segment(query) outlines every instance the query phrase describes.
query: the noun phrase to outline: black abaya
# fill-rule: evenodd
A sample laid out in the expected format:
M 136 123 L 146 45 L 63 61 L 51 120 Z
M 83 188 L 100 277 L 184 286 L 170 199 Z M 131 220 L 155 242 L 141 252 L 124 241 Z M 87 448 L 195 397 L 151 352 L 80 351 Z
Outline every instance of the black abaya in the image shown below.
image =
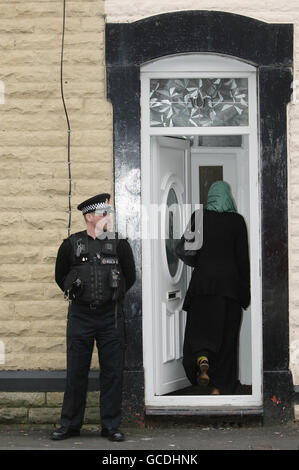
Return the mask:
M 196 384 L 196 375 L 197 371 L 196 360 L 198 356 L 205 355 L 208 357 L 210 365 L 209 370 L 211 385 L 219 389 L 222 394 L 230 394 L 234 393 L 237 383 L 238 353 L 238 344 L 242 310 L 240 304 L 236 300 L 226 297 L 214 295 L 200 295 L 192 298 L 193 301 L 188 311 L 184 342 L 183 361 L 183 365 L 187 376 L 192 384 Z

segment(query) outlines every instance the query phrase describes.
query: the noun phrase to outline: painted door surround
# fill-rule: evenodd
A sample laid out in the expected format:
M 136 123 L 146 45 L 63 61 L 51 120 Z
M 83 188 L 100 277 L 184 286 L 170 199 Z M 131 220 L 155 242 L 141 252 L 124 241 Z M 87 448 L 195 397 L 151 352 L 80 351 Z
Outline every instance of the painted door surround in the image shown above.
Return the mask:
M 229 13 L 210 11 L 185 11 L 154 16 L 134 23 L 112 23 L 106 25 L 106 50 L 107 96 L 113 105 L 114 177 L 114 198 L 119 220 L 130 217 L 131 239 L 137 267 L 137 281 L 129 293 L 125 303 L 128 343 L 126 357 L 126 368 L 124 376 L 124 416 L 131 420 L 134 414 L 137 421 L 144 418 L 144 388 L 142 338 L 142 296 L 141 273 L 142 268 L 140 230 L 140 206 L 141 200 L 140 187 L 135 182 L 140 183 L 140 66 L 154 59 L 177 54 L 203 52 L 221 54 L 239 59 L 256 66 L 258 73 L 259 132 L 261 205 L 262 265 L 263 353 L 263 424 L 290 420 L 293 416 L 293 386 L 289 363 L 288 276 L 288 208 L 287 185 L 287 132 L 286 107 L 291 95 L 293 56 L 293 24 L 269 24 L 250 18 Z M 122 210 L 129 202 L 134 208 L 134 217 Z M 161 410 L 166 415 L 168 410 Z

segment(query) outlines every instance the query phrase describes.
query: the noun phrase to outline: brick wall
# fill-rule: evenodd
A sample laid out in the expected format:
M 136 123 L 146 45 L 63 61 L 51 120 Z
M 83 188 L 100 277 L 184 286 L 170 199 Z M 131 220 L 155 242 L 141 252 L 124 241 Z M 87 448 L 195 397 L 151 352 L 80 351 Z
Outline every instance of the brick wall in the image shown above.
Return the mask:
M 1 346 L 0 369 L 65 369 L 65 324 L 67 305 L 54 281 L 54 267 L 57 250 L 63 238 L 67 237 L 68 207 L 67 127 L 60 92 L 60 62 L 63 2 L 59 0 L 37 1 L 33 0 L 7 1 L 0 0 L 0 79 L 5 89 L 4 99 L 0 100 L 1 137 L 0 146 L 0 257 L 1 261 L 0 282 L 0 336 Z M 112 109 L 105 96 L 104 41 L 104 0 L 67 0 L 64 64 L 64 93 L 71 126 L 72 194 L 72 232 L 84 229 L 84 220 L 76 207 L 79 202 L 99 192 L 112 192 Z
M 298 295 L 299 287 L 299 134 L 298 130 L 299 114 L 299 36 L 298 32 L 299 24 L 299 0 L 290 0 L 286 2 L 279 0 L 266 0 L 262 2 L 255 0 L 233 0 L 229 1 L 217 0 L 163 0 L 143 0 L 135 3 L 133 9 L 131 0 L 105 0 L 106 22 L 130 22 L 154 15 L 183 10 L 216 10 L 248 16 L 259 20 L 271 23 L 293 23 L 295 31 L 294 39 L 295 81 L 297 77 L 297 103 L 289 105 L 288 112 L 289 127 L 288 131 L 289 139 L 288 143 L 289 161 L 289 281 L 290 289 L 289 293 L 290 307 L 290 365 L 295 383 L 299 385 L 299 299 Z

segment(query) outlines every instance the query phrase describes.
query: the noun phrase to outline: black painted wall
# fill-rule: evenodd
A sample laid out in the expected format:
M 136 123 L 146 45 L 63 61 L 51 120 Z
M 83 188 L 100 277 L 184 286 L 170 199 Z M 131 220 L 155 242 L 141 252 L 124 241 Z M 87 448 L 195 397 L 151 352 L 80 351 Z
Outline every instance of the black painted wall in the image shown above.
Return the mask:
M 223 54 L 241 59 L 258 67 L 258 87 L 260 132 L 261 223 L 262 231 L 263 375 L 264 423 L 287 421 L 293 417 L 293 387 L 289 364 L 288 262 L 287 128 L 286 117 L 286 107 L 291 95 L 293 52 L 293 24 L 269 24 L 246 17 L 222 12 L 208 11 L 185 11 L 154 16 L 134 23 L 106 24 L 107 95 L 113 106 L 114 118 L 114 186 L 116 210 L 124 206 L 131 196 L 130 191 L 124 183 L 131 170 L 140 170 L 140 66 L 148 61 L 169 55 L 193 52 L 203 52 Z M 132 241 L 136 261 L 138 278 L 126 301 L 127 332 L 128 340 L 124 394 L 124 416 L 135 414 L 137 422 L 144 419 L 144 381 L 142 359 L 142 331 L 141 240 Z M 131 223 L 136 232 L 140 230 L 138 215 Z M 141 204 L 140 193 L 134 192 L 136 208 Z

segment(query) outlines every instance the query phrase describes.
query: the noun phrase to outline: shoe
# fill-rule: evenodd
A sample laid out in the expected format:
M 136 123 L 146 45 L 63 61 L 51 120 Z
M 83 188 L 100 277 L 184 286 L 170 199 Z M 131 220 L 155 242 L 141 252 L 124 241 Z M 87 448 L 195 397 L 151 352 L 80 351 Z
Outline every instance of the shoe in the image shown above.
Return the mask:
M 209 368 L 209 362 L 207 357 L 203 357 L 198 361 L 197 366 L 198 364 L 197 381 L 198 385 L 202 386 L 206 386 L 209 384 L 210 380 L 209 375 L 208 377 L 207 371 Z
M 117 442 L 124 441 L 124 434 L 120 431 L 117 429 L 111 429 L 103 428 L 101 431 L 101 436 L 104 437 L 108 437 L 109 440 Z
M 80 430 L 72 429 L 62 426 L 53 432 L 50 437 L 51 437 L 52 440 L 61 440 L 69 438 L 69 437 L 78 436 L 80 435 Z

